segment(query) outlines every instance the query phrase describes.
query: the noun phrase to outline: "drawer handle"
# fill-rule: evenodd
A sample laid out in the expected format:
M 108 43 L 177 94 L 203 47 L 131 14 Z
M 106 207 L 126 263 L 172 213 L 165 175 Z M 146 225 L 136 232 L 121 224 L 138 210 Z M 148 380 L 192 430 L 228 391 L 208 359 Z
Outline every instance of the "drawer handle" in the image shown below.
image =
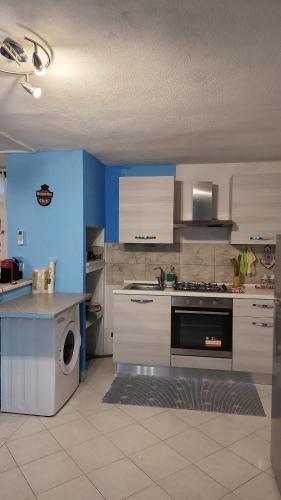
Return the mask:
M 262 241 L 267 240 L 271 240 L 274 238 L 272 237 L 273 238 L 259 236 L 257 235 L 252 235 L 254 236 L 250 236 L 250 240 L 258 240 Z
M 144 236 L 138 235 L 140 236 L 135 236 L 135 239 L 140 239 L 147 240 L 156 239 L 156 236 Z
M 151 299 L 131 299 L 131 302 L 143 304 L 144 304 L 155 302 Z
M 273 305 L 261 304 L 252 304 L 252 306 L 258 308 L 262 308 L 273 309 Z
M 252 322 L 252 325 L 262 327 L 267 327 L 269 328 L 273 326 L 273 324 L 272 323 L 258 322 Z

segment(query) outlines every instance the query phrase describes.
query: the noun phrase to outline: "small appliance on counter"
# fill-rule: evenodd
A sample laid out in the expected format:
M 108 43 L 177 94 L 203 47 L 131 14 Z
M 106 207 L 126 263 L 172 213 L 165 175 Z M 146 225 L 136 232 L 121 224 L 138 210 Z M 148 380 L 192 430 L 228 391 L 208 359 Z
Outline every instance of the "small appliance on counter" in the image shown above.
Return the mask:
M 13 258 L 7 259 L 1 261 L 1 275 L 0 282 L 3 283 L 12 283 L 20 279 L 22 279 L 22 269 L 23 265 L 22 258 L 14 257 Z

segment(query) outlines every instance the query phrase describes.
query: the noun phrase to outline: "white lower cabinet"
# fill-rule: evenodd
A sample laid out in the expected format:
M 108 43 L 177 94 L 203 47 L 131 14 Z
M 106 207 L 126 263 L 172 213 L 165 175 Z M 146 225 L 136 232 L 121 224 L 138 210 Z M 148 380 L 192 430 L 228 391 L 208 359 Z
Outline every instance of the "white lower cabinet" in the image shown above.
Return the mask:
M 272 374 L 273 341 L 273 318 L 255 317 L 243 316 L 239 317 L 237 316 L 233 318 L 233 370 L 238 371 L 263 373 Z
M 113 360 L 116 363 L 128 363 L 144 365 L 166 366 L 170 366 L 170 340 L 171 318 L 171 298 L 167 296 L 139 295 L 128 295 L 114 294 L 114 305 Z

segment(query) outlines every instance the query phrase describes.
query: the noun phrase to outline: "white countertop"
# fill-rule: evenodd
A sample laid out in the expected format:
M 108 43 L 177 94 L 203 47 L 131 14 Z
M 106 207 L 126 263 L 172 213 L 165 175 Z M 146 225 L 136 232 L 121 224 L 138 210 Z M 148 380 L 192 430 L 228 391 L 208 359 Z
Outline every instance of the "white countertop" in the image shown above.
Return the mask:
M 240 299 L 274 299 L 274 290 L 266 289 L 259 289 L 255 288 L 255 285 L 244 285 L 245 292 L 241 293 L 205 292 L 177 291 L 172 288 L 167 288 L 164 290 L 154 290 L 150 291 L 133 290 L 129 288 L 130 283 L 138 283 L 139 281 L 125 281 L 122 288 L 113 290 L 114 294 L 144 295 L 154 295 L 177 296 L 199 297 L 201 296 L 214 298 L 215 297 L 227 298 Z M 147 283 L 153 283 L 155 282 L 149 281 Z M 140 282 L 145 283 L 145 281 Z
M 75 305 L 85 301 L 91 296 L 90 294 L 76 293 L 57 293 L 53 294 L 31 294 L 12 300 L 10 300 L 0 305 L 0 317 L 13 318 L 13 317 L 22 318 L 44 318 L 49 319 L 55 317 L 60 313 Z
M 11 291 L 18 288 L 32 284 L 32 280 L 28 279 L 19 279 L 15 284 L 7 283 L 0 283 L 0 293 L 5 293 L 9 291 Z

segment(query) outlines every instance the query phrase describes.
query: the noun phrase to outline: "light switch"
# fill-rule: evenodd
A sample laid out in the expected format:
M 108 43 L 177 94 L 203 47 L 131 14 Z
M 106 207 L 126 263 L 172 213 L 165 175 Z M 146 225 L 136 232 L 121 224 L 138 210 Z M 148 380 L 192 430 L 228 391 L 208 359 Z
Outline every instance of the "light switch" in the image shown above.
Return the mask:
M 24 234 L 23 230 L 18 230 L 17 245 L 19 246 L 23 246 L 24 244 Z

